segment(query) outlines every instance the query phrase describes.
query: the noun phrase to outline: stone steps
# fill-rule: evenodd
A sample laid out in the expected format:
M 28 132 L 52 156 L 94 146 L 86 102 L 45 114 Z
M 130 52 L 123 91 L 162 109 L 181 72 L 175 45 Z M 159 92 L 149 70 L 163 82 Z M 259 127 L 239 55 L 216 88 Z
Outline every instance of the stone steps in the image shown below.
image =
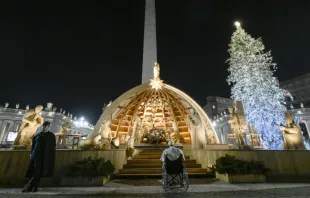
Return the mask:
M 125 168 L 121 170 L 120 170 L 119 174 L 146 174 L 144 175 L 153 174 L 161 174 L 162 172 L 162 168 Z M 206 174 L 206 169 L 200 168 L 187 168 L 187 170 L 189 174 L 193 173 L 200 174 Z
M 142 156 L 146 155 L 150 155 L 150 156 L 154 155 L 161 156 L 162 152 L 161 153 L 151 152 L 142 152 L 138 154 Z
M 150 176 L 161 177 L 162 173 L 162 163 L 160 160 L 161 154 L 162 156 L 163 149 L 145 149 L 135 156 L 131 160 L 127 160 L 127 164 L 124 164 L 123 169 L 119 170 L 117 177 L 125 177 L 129 178 L 134 177 L 148 177 Z M 185 155 L 185 159 L 184 164 L 187 169 L 189 176 L 202 176 L 206 175 L 207 171 L 206 169 L 202 168 L 201 169 L 201 164 L 198 164 L 195 159 L 190 159 L 190 157 Z
M 128 174 L 126 173 L 120 173 L 118 174 L 117 174 L 115 178 L 128 178 L 126 179 L 135 178 L 152 178 L 152 177 L 156 178 L 160 178 L 162 177 L 162 173 L 151 173 L 153 174 L 147 173 L 149 174 L 141 173 Z M 205 172 L 204 174 L 198 173 L 192 173 L 188 174 L 189 176 L 189 178 L 194 178 L 192 177 L 199 178 L 204 178 Z
M 131 159 L 156 159 L 160 160 L 161 156 L 162 155 L 138 155 L 136 156 L 135 156 Z M 185 159 L 189 159 L 189 156 L 185 156 Z
M 128 159 L 127 164 L 140 164 L 145 163 L 143 164 L 148 163 L 155 163 L 162 164 L 162 162 L 158 159 L 160 158 L 155 158 L 157 159 L 135 159 L 129 160 Z M 184 164 L 196 163 L 196 160 L 188 159 L 184 161 Z
M 126 164 L 122 167 L 125 169 L 136 168 L 162 168 L 162 163 L 147 163 L 139 164 L 141 163 L 137 164 L 132 164 L 128 163 L 130 164 Z M 186 163 L 184 164 L 186 168 L 201 168 L 201 164 L 191 163 Z

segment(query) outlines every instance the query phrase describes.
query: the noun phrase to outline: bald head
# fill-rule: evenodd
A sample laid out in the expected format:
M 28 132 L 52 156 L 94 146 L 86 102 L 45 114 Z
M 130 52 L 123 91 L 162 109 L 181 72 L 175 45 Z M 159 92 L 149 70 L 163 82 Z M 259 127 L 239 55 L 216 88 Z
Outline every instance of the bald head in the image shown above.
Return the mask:
M 174 144 L 171 140 L 168 142 L 168 146 L 174 146 Z

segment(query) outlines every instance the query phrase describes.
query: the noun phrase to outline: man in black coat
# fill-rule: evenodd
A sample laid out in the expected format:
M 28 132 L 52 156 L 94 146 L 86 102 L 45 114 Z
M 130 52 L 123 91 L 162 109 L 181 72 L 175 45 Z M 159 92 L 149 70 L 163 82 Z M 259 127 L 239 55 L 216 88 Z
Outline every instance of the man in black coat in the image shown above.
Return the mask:
M 29 178 L 29 181 L 22 191 L 23 192 L 37 192 L 41 177 L 51 177 L 54 172 L 56 144 L 56 139 L 53 133 L 49 131 L 50 122 L 44 122 L 43 126 L 43 130 L 34 136 L 32 142 L 32 146 L 30 154 L 30 161 L 26 175 L 27 178 Z

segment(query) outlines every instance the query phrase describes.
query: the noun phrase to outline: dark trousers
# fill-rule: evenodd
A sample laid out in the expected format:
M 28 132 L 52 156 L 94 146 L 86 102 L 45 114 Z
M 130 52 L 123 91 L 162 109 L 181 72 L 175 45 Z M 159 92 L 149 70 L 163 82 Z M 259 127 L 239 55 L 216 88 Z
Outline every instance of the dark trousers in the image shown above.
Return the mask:
M 41 160 L 36 160 L 35 158 L 31 158 L 30 162 L 26 176 L 27 178 L 28 176 L 29 180 L 25 187 L 25 188 L 29 188 L 38 187 L 40 183 L 41 176 L 42 170 Z
M 25 187 L 26 188 L 31 188 L 38 187 L 40 184 L 40 177 L 37 177 L 35 174 L 33 177 L 29 178 L 29 180 Z
M 26 188 L 31 188 L 38 187 L 40 183 L 40 176 L 37 176 L 37 174 L 35 174 L 30 178 L 29 179 L 29 180 L 25 187 Z

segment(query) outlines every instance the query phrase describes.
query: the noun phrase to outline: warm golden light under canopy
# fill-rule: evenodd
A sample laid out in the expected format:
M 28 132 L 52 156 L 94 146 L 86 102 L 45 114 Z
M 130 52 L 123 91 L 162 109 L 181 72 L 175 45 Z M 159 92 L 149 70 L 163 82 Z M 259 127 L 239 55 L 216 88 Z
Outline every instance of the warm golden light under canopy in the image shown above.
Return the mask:
M 112 137 L 118 137 L 121 143 L 125 143 L 125 139 L 130 135 L 133 135 L 135 140 L 135 144 L 143 143 L 141 139 L 145 133 L 157 129 L 164 130 L 167 136 L 175 141 L 176 133 L 177 135 L 177 143 L 191 144 L 195 147 L 200 148 L 204 148 L 208 144 L 213 144 L 220 143 L 214 129 L 208 117 L 202 108 L 190 97 L 180 90 L 164 83 L 160 78 L 160 69 L 159 65 L 156 61 L 153 68 L 154 75 L 153 79 L 150 79 L 150 83 L 145 83 L 133 88 L 126 92 L 114 101 L 102 114 L 95 127 L 93 135 L 96 135 L 100 129 L 101 123 L 109 122 L 112 135 Z
M 131 133 L 135 131 L 135 122 L 140 122 L 139 124 L 142 130 L 142 134 L 146 130 L 150 130 L 153 128 L 161 128 L 165 130 L 170 132 L 177 131 L 180 135 L 180 141 L 184 143 L 191 143 L 191 138 L 189 130 L 188 115 L 188 110 L 181 103 L 180 98 L 177 97 L 176 94 L 162 87 L 161 89 L 153 89 L 153 88 L 144 90 L 136 94 L 129 103 L 122 108 L 112 121 L 111 124 L 112 135 L 115 136 L 126 135 L 127 133 Z

